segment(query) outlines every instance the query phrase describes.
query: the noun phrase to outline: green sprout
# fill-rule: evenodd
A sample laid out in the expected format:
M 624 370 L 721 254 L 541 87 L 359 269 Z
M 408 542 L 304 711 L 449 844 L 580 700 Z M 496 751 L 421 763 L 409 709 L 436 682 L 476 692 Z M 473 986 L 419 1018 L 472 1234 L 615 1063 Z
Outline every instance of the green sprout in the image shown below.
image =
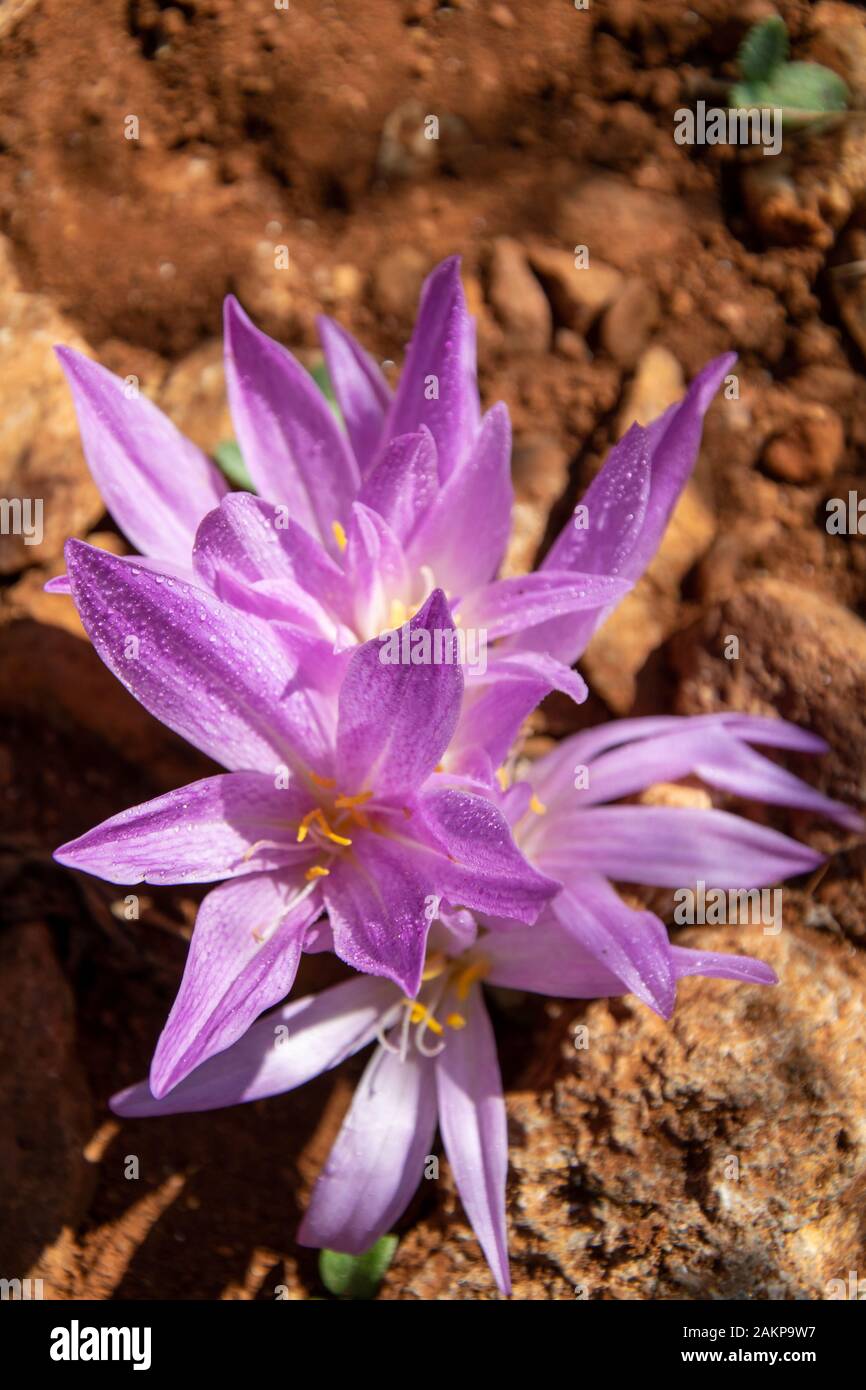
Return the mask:
M 739 49 L 738 60 L 741 79 L 732 86 L 730 94 L 732 104 L 738 108 L 770 108 L 782 110 L 784 123 L 791 127 L 803 126 L 846 109 L 849 97 L 847 86 L 837 73 L 818 63 L 788 61 L 789 39 L 786 25 L 780 17 L 774 16 L 752 26 Z
M 325 1249 L 320 1251 L 319 1262 L 319 1272 L 323 1283 L 330 1293 L 342 1298 L 368 1300 L 374 1297 L 383 1278 L 394 1257 L 398 1242 L 397 1235 L 390 1234 L 382 1237 L 368 1250 L 357 1257 Z

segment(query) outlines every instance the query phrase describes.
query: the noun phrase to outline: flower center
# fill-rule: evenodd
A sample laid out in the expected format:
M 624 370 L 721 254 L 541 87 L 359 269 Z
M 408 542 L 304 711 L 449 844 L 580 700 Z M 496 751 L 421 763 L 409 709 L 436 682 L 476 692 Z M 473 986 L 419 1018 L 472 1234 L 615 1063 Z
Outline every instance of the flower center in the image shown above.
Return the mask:
M 377 1036 L 382 1046 L 406 1060 L 410 1044 L 423 1056 L 434 1057 L 443 1051 L 447 1040 L 447 1030 L 459 1030 L 466 1026 L 466 1017 L 452 1005 L 463 1003 L 468 997 L 471 988 L 487 974 L 491 964 L 485 957 L 470 953 L 451 959 L 439 951 L 428 955 L 422 977 L 421 987 L 416 998 L 403 997 L 382 1019 Z M 393 1043 L 385 1034 L 399 1028 L 397 1044 Z M 437 1041 L 428 1041 L 429 1033 Z
M 335 792 L 332 796 L 321 798 L 321 802 L 306 813 L 299 822 L 296 835 L 297 843 L 302 844 L 308 840 L 326 853 L 329 858 L 342 849 L 351 847 L 353 838 L 345 832 L 355 826 L 370 829 L 370 820 L 360 808 L 372 799 L 371 790 L 349 795 L 337 793 L 335 780 L 321 777 L 312 772 L 308 775 L 321 792 Z M 311 881 L 328 875 L 330 871 L 326 865 L 315 864 L 304 873 L 307 880 Z

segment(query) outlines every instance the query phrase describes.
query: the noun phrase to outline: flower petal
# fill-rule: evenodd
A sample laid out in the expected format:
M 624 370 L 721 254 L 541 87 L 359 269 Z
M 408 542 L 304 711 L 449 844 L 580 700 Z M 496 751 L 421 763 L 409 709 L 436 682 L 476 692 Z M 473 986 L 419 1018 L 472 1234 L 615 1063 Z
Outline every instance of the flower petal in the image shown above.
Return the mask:
M 624 992 L 633 993 L 663 1018 L 671 1017 L 675 1001 L 675 979 L 672 968 L 668 936 L 664 925 L 654 914 L 629 908 L 606 880 L 595 874 L 586 873 L 579 880 L 573 879 L 552 904 L 552 910 L 561 926 L 579 942 L 581 946 L 622 981 Z
M 461 626 L 483 629 L 492 641 L 564 614 L 609 608 L 622 598 L 630 586 L 628 582 L 609 576 L 547 570 L 499 580 L 473 592 L 459 607 Z
M 452 473 L 421 519 L 407 549 L 409 561 L 418 568 L 428 566 L 439 584 L 452 596 L 467 595 L 475 588 L 493 579 L 503 559 L 510 534 L 513 493 L 510 462 L 511 448 L 510 422 L 506 406 L 500 402 L 486 414 L 465 463 Z
M 677 979 L 692 975 L 735 980 L 742 983 L 773 985 L 778 983 L 778 978 L 771 966 L 760 960 L 746 956 L 671 946 L 671 952 L 674 969 Z
M 314 693 L 292 687 L 297 670 L 283 644 L 260 622 L 219 602 L 207 591 L 131 564 L 82 542 L 69 541 L 65 550 L 77 611 L 99 656 L 141 704 L 170 728 L 230 769 L 274 771 L 299 755 L 320 774 L 329 772 L 331 749 L 316 708 Z
M 247 493 L 234 493 L 203 519 L 196 534 L 193 561 L 198 578 L 221 597 L 224 583 L 229 576 L 239 583 L 253 584 L 262 581 L 270 581 L 283 586 L 287 594 L 312 611 L 317 608 L 339 615 L 349 611 L 346 604 L 346 579 L 343 571 L 308 531 L 284 515 L 285 509 Z
M 157 1099 L 163 1096 L 209 1058 L 231 1046 L 261 1013 L 283 998 L 291 989 L 299 962 L 306 928 L 322 910 L 317 887 L 299 893 L 291 878 L 263 873 L 222 883 L 205 897 L 200 907 L 180 988 L 156 1048 L 150 1075 L 151 1091 Z
M 353 832 L 351 853 L 335 855 L 328 875 L 320 881 L 333 934 L 335 954 L 356 970 L 390 978 L 410 997 L 417 993 L 423 971 L 426 943 L 438 892 L 434 876 L 434 857 L 414 854 L 401 843 L 384 836 L 363 831 Z
M 436 1125 L 436 1092 L 431 1062 L 411 1052 L 405 1060 L 381 1047 L 375 1051 L 359 1083 L 351 1105 L 312 1194 L 310 1203 L 297 1235 L 299 1244 L 357 1254 L 363 1253 L 399 1219 L 422 1178 L 425 1161 L 430 1152 Z
M 270 1097 L 296 1088 L 361 1050 L 375 1037 L 383 1013 L 395 1001 L 391 984 L 368 976 L 357 976 L 317 995 L 296 999 L 256 1020 L 233 1046 L 202 1064 L 161 1100 L 154 1098 L 145 1080 L 114 1095 L 110 1103 L 113 1112 L 127 1117 L 150 1116 L 203 1111 Z
M 289 859 L 308 856 L 309 850 L 294 844 L 292 829 L 311 806 L 309 794 L 294 787 L 276 789 L 273 778 L 263 773 L 236 772 L 204 779 L 114 815 L 99 825 L 55 851 L 54 858 L 68 867 L 85 871 L 116 884 L 173 884 L 214 881 L 284 865 Z
M 460 277 L 460 259 L 453 256 L 436 267 L 423 286 L 418 315 L 401 377 L 387 420 L 386 437 L 415 432 L 425 424 L 436 442 L 441 482 L 463 464 L 474 441 L 480 417 L 476 372 L 476 345 L 474 324 L 468 313 Z
M 560 925 L 552 911 L 547 909 L 532 926 L 515 928 L 505 922 L 506 930 L 495 930 L 500 925 L 495 921 L 488 923 L 495 929 L 484 936 L 481 953 L 490 963 L 483 979 L 492 985 L 563 998 L 596 998 L 620 995 L 627 989 L 623 981 L 573 934 Z
M 272 502 L 287 503 L 294 518 L 321 541 L 326 550 L 337 553 L 331 523 L 346 520 L 360 481 L 356 462 L 324 396 L 311 377 L 286 349 L 255 328 L 234 297 L 228 296 L 225 306 L 226 379 L 231 413 L 242 455 L 258 491 Z
M 675 781 L 691 774 L 699 777 L 707 784 L 744 798 L 804 809 L 829 818 L 855 831 L 862 829 L 862 820 L 852 809 L 825 796 L 802 780 L 753 750 L 722 726 L 716 729 L 693 726 L 685 719 L 678 731 L 621 747 L 600 757 L 591 764 L 588 787 L 581 799 L 581 805 L 620 799 L 658 781 Z
M 334 320 L 321 316 L 317 320 L 317 326 L 333 388 L 361 474 L 365 476 L 374 458 L 382 436 L 386 414 L 391 400 L 391 392 L 379 367 L 361 347 L 347 330 Z
M 588 689 L 581 675 L 540 652 L 512 652 L 500 657 L 494 651 L 486 671 L 481 673 L 472 668 L 467 669 L 466 693 L 461 707 L 459 720 L 445 759 L 449 770 L 466 772 L 476 767 L 479 752 L 486 754 L 494 767 L 498 767 L 505 759 L 524 721 L 551 690 L 562 690 L 579 704 L 588 697 Z
M 543 851 L 532 856 L 542 869 L 554 877 L 589 869 L 619 881 L 674 888 L 690 886 L 700 881 L 717 888 L 753 888 L 767 885 L 812 870 L 823 862 L 823 856 L 781 833 L 720 810 L 694 810 L 678 807 L 627 806 L 600 806 L 561 816 L 544 838 Z
M 95 362 L 68 348 L 56 350 L 73 395 L 86 461 L 109 511 L 133 544 L 143 552 L 188 566 L 195 530 L 203 515 L 218 504 L 229 484 L 206 455 L 180 433 L 168 418 L 143 395 L 127 396 L 124 382 Z
M 390 440 L 362 486 L 359 501 L 380 515 L 405 545 L 424 518 L 439 490 L 436 449 L 432 436 L 426 426 L 420 432 L 398 436 Z
M 433 771 L 447 747 L 456 724 L 464 682 L 459 666 L 442 661 L 416 664 L 387 661 L 388 647 L 377 638 L 362 645 L 351 657 L 340 695 L 336 760 L 340 786 L 349 792 L 371 789 L 380 797 L 401 795 L 421 784 Z M 449 608 L 441 590 L 435 590 L 408 625 L 413 656 L 424 656 L 416 637 L 427 633 L 427 657 L 436 656 L 432 640 L 440 632 L 447 648 L 454 631 Z
M 647 429 L 635 425 L 613 449 L 581 501 L 588 514 L 589 526 L 579 529 L 570 521 L 545 558 L 541 569 L 579 568 L 583 572 L 611 573 L 634 582 L 643 572 L 658 547 L 677 500 L 697 460 L 704 417 L 714 395 L 737 359 L 728 353 L 707 365 L 692 382 L 685 396 Z M 569 661 L 576 659 L 609 610 L 600 610 L 597 614 L 557 619 L 527 635 L 525 643 Z M 647 459 L 649 463 L 649 487 L 647 493 Z
M 501 1292 L 511 1293 L 505 1213 L 505 1194 L 508 1162 L 506 1114 L 494 1036 L 479 987 L 474 987 L 463 1009 L 467 1026 L 449 1033 L 446 1047 L 436 1059 L 435 1067 L 440 1130 L 463 1206 Z
M 558 883 L 537 872 L 524 858 L 515 844 L 506 820 L 498 809 L 485 797 L 452 788 L 425 790 L 418 799 L 418 810 L 424 829 L 431 837 L 440 857 L 433 872 L 437 894 L 469 908 L 530 923 L 536 919 L 543 906 L 558 890 Z M 409 828 L 415 829 L 416 821 L 413 815 Z

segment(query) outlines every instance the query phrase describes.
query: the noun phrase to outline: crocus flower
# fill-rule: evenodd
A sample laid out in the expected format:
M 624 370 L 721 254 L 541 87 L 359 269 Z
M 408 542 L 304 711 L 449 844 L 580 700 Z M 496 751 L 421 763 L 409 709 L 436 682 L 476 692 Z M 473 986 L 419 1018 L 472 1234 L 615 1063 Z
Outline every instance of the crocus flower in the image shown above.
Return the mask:
M 721 809 L 671 805 L 615 804 L 658 782 L 673 782 L 693 774 L 709 786 L 751 801 L 796 808 L 827 818 L 852 831 L 862 831 L 862 820 L 852 809 L 829 798 L 749 746 L 753 743 L 806 754 L 828 751 L 821 738 L 785 721 L 730 712 L 689 718 L 668 716 L 615 721 L 574 735 L 525 769 L 524 779 L 506 790 L 499 801 L 524 855 L 544 873 L 563 885 L 533 930 L 546 930 L 555 921 L 597 962 L 616 974 L 622 986 L 667 1018 L 673 1010 L 676 974 L 670 955 L 667 930 L 655 913 L 630 908 L 615 890 L 613 881 L 692 891 L 702 882 L 707 890 L 745 893 L 812 870 L 823 862 L 823 855 L 774 829 Z
M 204 1059 L 234 1042 L 258 1015 L 287 994 L 315 920 L 327 910 L 336 954 L 357 969 L 387 976 L 410 996 L 419 987 L 434 896 L 531 923 L 557 886 L 529 866 L 516 849 L 504 816 L 476 787 L 463 788 L 437 770 L 458 720 L 464 682 L 459 664 L 385 664 L 377 640 L 325 661 L 294 654 L 258 617 L 239 612 L 182 579 L 132 565 L 74 540 L 66 548 L 74 600 L 99 655 L 147 709 L 229 770 L 122 812 L 57 851 L 58 861 L 119 884 L 219 882 L 200 907 L 181 988 L 155 1053 L 150 1085 L 161 1096 Z M 412 635 L 452 631 L 445 595 L 435 589 L 408 626 Z
M 400 1218 L 420 1181 L 438 1127 L 463 1205 L 502 1293 L 510 1293 L 505 1208 L 507 1165 L 506 1114 L 494 1037 L 482 994 L 482 982 L 570 999 L 622 994 L 622 980 L 551 918 L 544 925 L 479 935 L 468 912 L 455 912 L 435 923 L 420 992 L 410 999 L 388 981 L 355 977 L 319 994 L 293 1001 L 259 1019 L 233 1047 L 200 1066 L 163 1099 L 156 1099 L 145 1081 L 114 1096 L 111 1109 L 124 1117 L 153 1116 L 208 1110 L 290 1091 L 375 1042 L 375 1046 L 313 1194 L 298 1235 L 300 1243 L 358 1254 L 366 1250 Z M 698 974 L 752 983 L 775 983 L 775 973 L 762 962 L 739 956 L 667 947 L 671 976 Z
M 378 366 L 340 325 L 323 318 L 318 325 L 344 428 L 309 375 L 287 350 L 256 329 L 232 297 L 225 302 L 226 378 L 235 432 L 258 493 L 289 518 L 278 548 L 253 552 L 250 535 L 238 537 L 246 556 L 223 576 L 224 594 L 268 615 L 304 621 L 342 643 L 362 641 L 405 622 L 436 587 L 443 588 L 462 632 L 480 634 L 493 645 L 483 670 L 467 665 L 466 716 L 451 757 L 468 765 L 483 728 L 494 766 L 506 754 L 513 729 L 554 687 L 582 701 L 587 687 L 571 667 L 598 624 L 642 571 L 655 549 L 696 458 L 704 413 L 734 357 L 721 357 L 698 374 L 685 398 L 646 430 L 635 426 L 615 448 L 587 492 L 578 524 L 569 523 L 535 574 L 496 580 L 509 536 L 512 501 L 509 419 L 503 403 L 481 416 L 476 376 L 474 323 L 467 311 L 456 257 L 435 268 L 423 289 L 418 319 L 397 390 L 392 394 Z M 79 354 L 59 349 L 76 404 L 86 459 L 115 519 L 143 555 L 139 564 L 190 577 L 195 545 L 199 583 L 211 567 L 204 551 L 233 532 L 261 530 L 261 514 L 229 496 L 219 470 L 144 397 L 130 393 L 118 378 Z M 65 577 L 48 585 L 57 591 L 68 585 Z

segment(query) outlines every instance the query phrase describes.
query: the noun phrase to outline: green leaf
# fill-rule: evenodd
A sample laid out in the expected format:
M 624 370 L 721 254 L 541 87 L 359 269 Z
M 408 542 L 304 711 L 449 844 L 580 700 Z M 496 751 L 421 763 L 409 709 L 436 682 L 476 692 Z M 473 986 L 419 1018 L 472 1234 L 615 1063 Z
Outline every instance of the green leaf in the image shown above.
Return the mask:
M 325 1249 L 319 1252 L 319 1273 L 325 1287 L 336 1296 L 352 1299 L 372 1299 L 393 1259 L 398 1243 L 397 1235 L 390 1234 L 382 1237 L 368 1250 L 358 1257 Z
M 741 44 L 738 55 L 738 62 L 741 75 L 747 83 L 767 81 L 773 71 L 785 62 L 789 49 L 788 33 L 784 21 L 778 16 L 773 16 L 752 26 Z
M 252 492 L 256 491 L 246 467 L 238 444 L 233 440 L 224 440 L 214 449 L 214 459 L 224 474 L 235 487 Z
M 782 109 L 784 125 L 805 125 L 826 115 L 846 110 L 849 95 L 846 84 L 835 72 L 821 65 L 796 61 L 779 68 L 770 81 L 757 83 L 738 83 L 731 90 L 731 104 L 738 108 L 763 108 Z

